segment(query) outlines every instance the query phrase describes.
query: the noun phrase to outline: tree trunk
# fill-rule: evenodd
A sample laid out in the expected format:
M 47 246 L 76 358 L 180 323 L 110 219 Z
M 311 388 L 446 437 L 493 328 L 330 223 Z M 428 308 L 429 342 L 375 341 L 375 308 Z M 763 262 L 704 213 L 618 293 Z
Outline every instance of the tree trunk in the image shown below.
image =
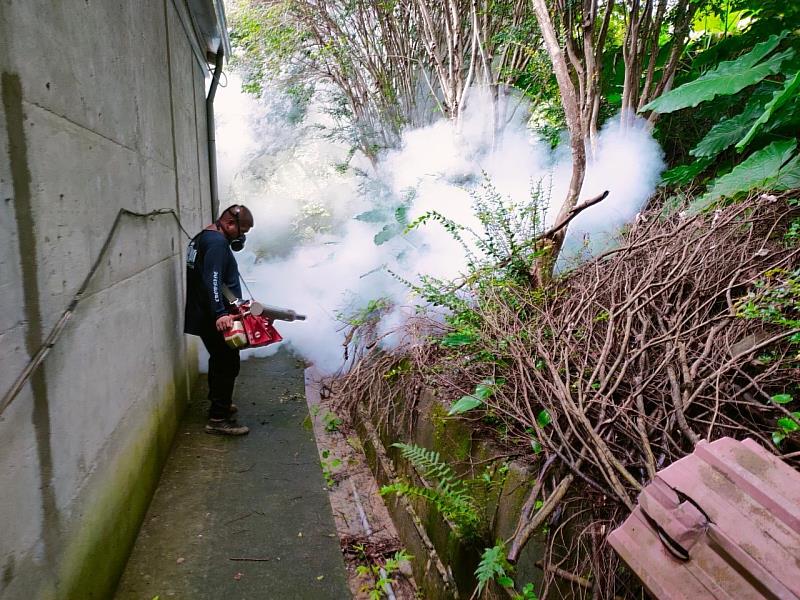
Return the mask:
M 546 48 L 551 60 L 556 77 L 566 118 L 572 156 L 572 174 L 567 194 L 554 221 L 557 223 L 565 219 L 577 204 L 585 175 L 586 155 L 582 122 L 575 88 L 570 77 L 563 51 L 558 42 L 553 23 L 544 0 L 533 0 L 533 5 Z M 549 248 L 534 266 L 534 280 L 541 284 L 551 277 L 555 261 L 563 244 L 566 229 L 557 232 L 544 242 Z

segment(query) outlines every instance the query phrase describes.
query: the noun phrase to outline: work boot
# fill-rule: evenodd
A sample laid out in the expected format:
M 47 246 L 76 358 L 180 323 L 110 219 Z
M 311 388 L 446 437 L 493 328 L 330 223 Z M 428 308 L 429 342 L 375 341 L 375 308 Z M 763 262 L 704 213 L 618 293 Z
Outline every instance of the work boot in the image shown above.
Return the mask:
M 235 436 L 245 435 L 250 432 L 247 426 L 237 424 L 236 419 L 228 419 L 209 419 L 205 427 L 205 432 L 211 434 Z

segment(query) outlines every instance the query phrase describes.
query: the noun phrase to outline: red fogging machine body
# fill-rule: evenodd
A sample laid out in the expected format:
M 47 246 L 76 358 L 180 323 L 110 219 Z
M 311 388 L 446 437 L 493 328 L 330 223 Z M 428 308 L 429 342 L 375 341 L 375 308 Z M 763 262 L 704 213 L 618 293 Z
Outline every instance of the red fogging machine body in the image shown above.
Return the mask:
M 274 320 L 292 321 L 297 320 L 305 320 L 306 316 L 297 314 L 294 310 L 267 306 L 254 301 L 237 301 L 232 308 L 234 320 L 232 327 L 223 333 L 227 344 L 233 348 L 238 349 L 251 348 L 264 346 L 281 341 L 282 337 L 273 325 Z
M 282 337 L 272 324 L 272 320 L 262 315 L 253 315 L 250 309 L 249 302 L 236 307 L 238 314 L 234 314 L 234 321 L 232 327 L 224 332 L 225 342 L 233 348 L 239 349 L 264 346 L 281 341 Z

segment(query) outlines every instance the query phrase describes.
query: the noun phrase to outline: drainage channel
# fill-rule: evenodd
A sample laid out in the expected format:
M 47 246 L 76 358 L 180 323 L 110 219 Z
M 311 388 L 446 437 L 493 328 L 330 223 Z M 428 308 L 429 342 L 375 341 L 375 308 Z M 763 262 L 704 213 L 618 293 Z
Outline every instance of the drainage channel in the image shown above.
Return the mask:
M 390 600 L 411 600 L 419 597 L 409 561 L 401 558 L 405 552 L 389 513 L 379 493 L 379 488 L 366 460 L 359 436 L 336 415 L 320 397 L 320 376 L 312 367 L 305 371 L 305 391 L 310 417 L 320 454 L 320 461 L 348 574 L 348 581 L 353 598 L 360 600 L 378 597 Z M 388 569 L 383 567 L 387 562 L 393 566 Z

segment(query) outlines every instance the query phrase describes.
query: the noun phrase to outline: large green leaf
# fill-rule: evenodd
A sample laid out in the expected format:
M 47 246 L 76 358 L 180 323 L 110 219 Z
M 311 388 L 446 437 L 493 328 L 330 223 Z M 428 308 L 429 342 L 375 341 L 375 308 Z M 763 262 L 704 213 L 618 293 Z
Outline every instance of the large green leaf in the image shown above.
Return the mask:
M 776 191 L 780 191 L 800 189 L 800 153 L 794 157 L 782 167 L 772 188 Z
M 476 397 L 482 400 L 485 400 L 491 397 L 494 393 L 497 385 L 493 379 L 489 378 L 484 380 L 477 385 L 473 394 Z
M 772 98 L 765 107 L 764 111 L 751 127 L 745 136 L 736 145 L 736 149 L 740 151 L 750 142 L 762 126 L 768 122 L 772 117 L 774 113 L 790 100 L 793 100 L 800 86 L 800 70 L 792 76 L 787 76 L 783 87 L 775 92 Z
M 695 16 L 692 26 L 693 31 L 698 32 L 702 31 L 708 34 L 725 34 L 727 35 L 737 31 L 737 24 L 748 16 L 748 10 L 728 11 L 721 13 L 712 6 L 706 7 Z
M 464 395 L 449 408 L 448 415 L 451 416 L 464 413 L 479 407 L 483 405 L 483 400 L 471 395 Z
M 800 425 L 798 425 L 797 420 L 800 420 L 800 412 L 792 412 L 792 417 L 794 418 L 784 417 L 777 420 L 777 425 L 786 433 L 791 433 L 800 430 Z
M 549 412 L 544 408 L 537 416 L 536 420 L 539 426 L 543 428 L 550 424 L 552 422 L 552 418 Z
M 688 183 L 707 168 L 713 161 L 709 158 L 702 158 L 687 165 L 680 165 L 672 168 L 662 174 L 659 186 L 680 186 Z
M 778 183 L 784 166 L 789 167 L 795 160 L 790 160 L 797 144 L 796 140 L 776 141 L 764 148 L 752 154 L 728 173 L 716 179 L 711 185 L 709 191 L 690 207 L 693 212 L 700 212 L 722 197 L 730 197 L 756 189 L 774 189 Z
M 734 144 L 742 138 L 765 110 L 761 104 L 754 103 L 748 105 L 742 113 L 731 118 L 726 118 L 714 125 L 705 137 L 690 151 L 690 155 L 697 157 L 713 157 Z
M 793 401 L 793 395 L 784 393 L 782 394 L 778 394 L 771 396 L 771 401 L 775 403 L 780 405 L 787 404 Z
M 752 51 L 734 60 L 720 63 L 717 68 L 710 71 L 698 78 L 660 96 L 643 107 L 642 111 L 651 110 L 660 113 L 669 113 L 684 108 L 696 106 L 702 102 L 710 100 L 719 95 L 731 95 L 762 80 L 769 75 L 779 72 L 782 62 L 794 56 L 794 51 L 790 49 L 777 54 L 762 62 L 776 48 L 788 33 L 784 31 L 779 35 L 773 35 L 767 40 L 756 45 Z
M 460 331 L 451 332 L 445 335 L 439 344 L 443 347 L 456 347 L 469 345 L 477 341 L 478 337 L 474 332 L 465 330 L 458 330 Z
M 473 394 L 463 396 L 452 405 L 448 411 L 448 415 L 455 415 L 470 411 L 483 405 L 486 400 L 493 396 L 498 386 L 503 385 L 505 380 L 501 378 L 496 379 L 492 378 L 488 378 L 481 381 L 475 388 Z

